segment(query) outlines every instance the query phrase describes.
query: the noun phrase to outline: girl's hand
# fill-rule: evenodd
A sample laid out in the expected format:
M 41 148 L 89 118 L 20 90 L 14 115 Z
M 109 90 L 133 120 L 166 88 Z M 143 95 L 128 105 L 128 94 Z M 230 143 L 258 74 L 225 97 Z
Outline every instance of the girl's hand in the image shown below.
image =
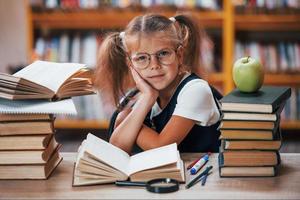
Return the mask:
M 143 79 L 137 71 L 132 67 L 130 67 L 131 72 L 134 80 L 136 84 L 136 86 L 139 90 L 141 93 L 141 95 L 143 95 L 149 98 L 153 101 L 153 105 L 157 98 L 158 98 L 159 92 L 155 89 L 147 82 Z

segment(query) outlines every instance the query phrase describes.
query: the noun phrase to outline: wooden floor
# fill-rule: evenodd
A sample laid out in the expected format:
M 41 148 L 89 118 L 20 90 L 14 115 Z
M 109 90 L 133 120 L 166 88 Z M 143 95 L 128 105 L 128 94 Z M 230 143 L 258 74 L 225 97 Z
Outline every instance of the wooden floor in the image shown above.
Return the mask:
M 75 130 L 69 129 L 71 130 L 57 130 L 56 137 L 57 141 L 62 144 L 62 148 L 61 151 L 64 152 L 76 152 L 78 148 L 81 143 L 85 138 L 87 133 L 92 133 L 101 138 L 106 140 L 109 138 L 108 137 L 105 130 Z M 300 131 L 283 131 L 282 136 L 283 134 L 283 144 L 280 150 L 280 152 L 285 153 L 300 153 Z

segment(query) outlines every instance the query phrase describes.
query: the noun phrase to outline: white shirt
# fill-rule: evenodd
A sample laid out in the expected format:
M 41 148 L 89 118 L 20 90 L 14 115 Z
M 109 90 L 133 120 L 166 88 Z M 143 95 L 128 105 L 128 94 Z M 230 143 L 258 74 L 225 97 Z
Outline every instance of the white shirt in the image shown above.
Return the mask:
M 205 80 L 199 79 L 195 79 L 186 83 L 179 93 L 177 99 L 177 103 L 173 115 L 175 115 L 194 120 L 197 125 L 205 126 L 209 126 L 216 123 L 220 119 L 220 115 L 211 90 L 208 84 Z M 162 110 L 156 101 L 152 109 L 150 119 L 160 114 Z M 189 74 L 188 74 L 181 79 L 184 80 Z

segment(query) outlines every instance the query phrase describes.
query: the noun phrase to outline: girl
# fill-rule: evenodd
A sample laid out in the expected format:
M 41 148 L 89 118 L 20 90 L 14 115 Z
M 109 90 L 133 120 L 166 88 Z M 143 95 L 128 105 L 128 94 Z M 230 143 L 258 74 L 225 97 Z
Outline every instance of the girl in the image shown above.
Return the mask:
M 180 152 L 197 152 L 218 151 L 219 144 L 218 140 L 219 134 L 217 130 L 220 114 L 212 91 L 207 82 L 199 78 L 195 73 L 199 73 L 199 62 L 201 35 L 196 23 L 189 16 L 181 15 L 169 18 L 159 15 L 148 14 L 134 18 L 128 25 L 123 33 L 111 33 L 103 42 L 99 50 L 99 59 L 97 71 L 96 83 L 103 92 L 111 91 L 116 105 L 120 96 L 130 85 L 130 78 L 132 78 L 139 93 L 133 106 L 125 109 L 118 116 L 115 127 L 109 142 L 129 153 L 131 153 L 135 143 L 143 150 L 151 149 L 176 142 Z

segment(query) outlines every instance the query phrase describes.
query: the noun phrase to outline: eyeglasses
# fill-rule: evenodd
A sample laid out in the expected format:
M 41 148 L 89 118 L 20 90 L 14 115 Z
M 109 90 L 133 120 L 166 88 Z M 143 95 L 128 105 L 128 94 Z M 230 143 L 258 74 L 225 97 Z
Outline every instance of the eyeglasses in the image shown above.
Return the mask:
M 157 52 L 152 54 L 146 53 L 138 53 L 134 55 L 131 58 L 129 55 L 129 58 L 133 66 L 138 69 L 146 69 L 149 65 L 151 61 L 151 55 L 154 55 L 160 64 L 167 65 L 173 63 L 176 57 L 176 53 L 178 48 L 177 49 L 167 48 L 165 49 L 163 49 Z

